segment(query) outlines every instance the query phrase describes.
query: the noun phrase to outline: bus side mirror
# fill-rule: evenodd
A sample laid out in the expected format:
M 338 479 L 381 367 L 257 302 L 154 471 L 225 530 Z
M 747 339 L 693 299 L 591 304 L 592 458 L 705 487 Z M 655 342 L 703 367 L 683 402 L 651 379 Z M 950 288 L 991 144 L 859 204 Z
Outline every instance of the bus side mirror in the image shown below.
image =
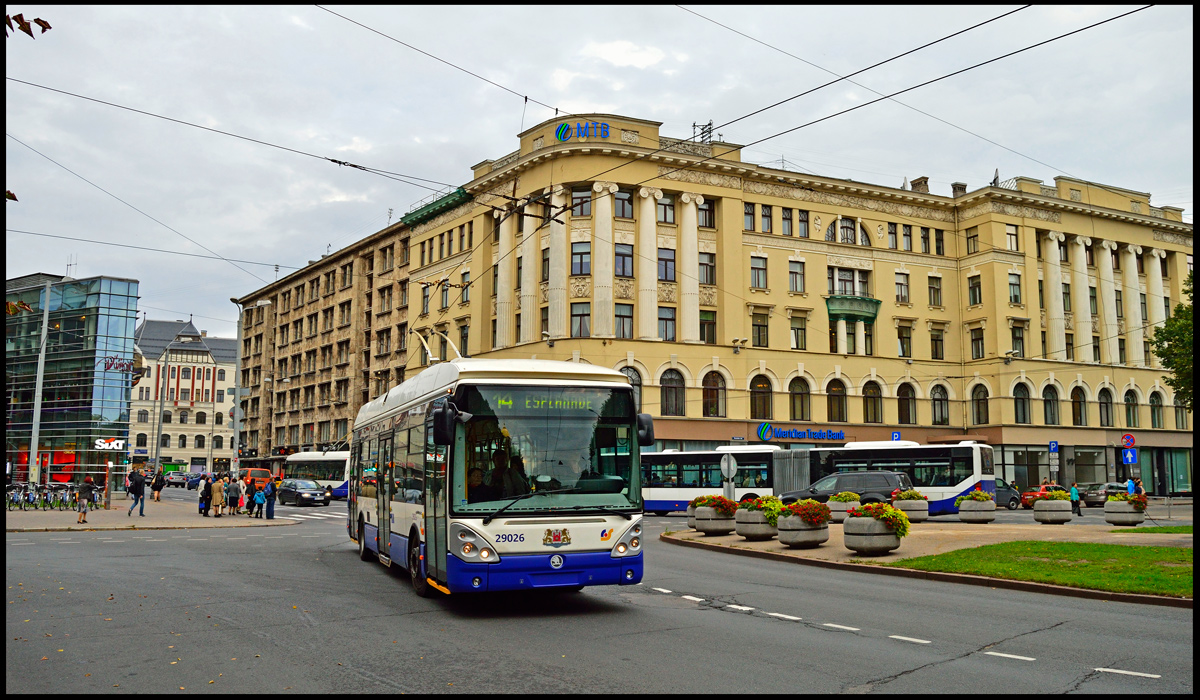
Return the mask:
M 447 446 L 452 444 L 454 438 L 455 416 L 452 410 L 445 406 L 434 408 L 432 419 L 433 419 L 434 444 L 440 446 Z
M 637 439 L 639 447 L 653 446 L 655 441 L 653 424 L 651 415 L 645 413 L 637 414 Z

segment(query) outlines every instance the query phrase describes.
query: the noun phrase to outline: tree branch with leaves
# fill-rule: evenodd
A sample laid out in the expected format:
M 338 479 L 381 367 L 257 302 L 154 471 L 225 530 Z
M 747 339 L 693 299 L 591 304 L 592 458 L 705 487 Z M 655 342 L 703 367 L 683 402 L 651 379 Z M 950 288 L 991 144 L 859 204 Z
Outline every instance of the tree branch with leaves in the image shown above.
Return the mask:
M 1193 295 L 1193 275 L 1190 271 L 1184 283 L 1184 292 L 1187 301 L 1176 306 L 1171 317 L 1165 321 L 1162 327 L 1156 331 L 1150 341 L 1155 354 L 1166 369 L 1170 370 L 1171 375 L 1164 377 L 1164 382 L 1174 390 L 1176 403 L 1191 411 L 1193 395 L 1193 372 L 1194 346 L 1192 313 Z

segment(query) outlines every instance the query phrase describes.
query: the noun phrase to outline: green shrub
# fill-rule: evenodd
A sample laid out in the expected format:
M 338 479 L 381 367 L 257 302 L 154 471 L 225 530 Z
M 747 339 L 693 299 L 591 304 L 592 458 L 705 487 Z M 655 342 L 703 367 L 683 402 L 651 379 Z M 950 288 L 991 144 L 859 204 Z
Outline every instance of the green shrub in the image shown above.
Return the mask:
M 767 522 L 773 527 L 777 526 L 777 520 L 783 507 L 782 501 L 778 497 L 772 496 L 764 496 L 750 500 L 745 500 L 739 503 L 737 509 L 763 513 Z
M 980 490 L 973 490 L 956 498 L 955 503 L 956 508 L 960 507 L 962 501 L 967 500 L 983 502 L 990 501 L 994 501 L 994 494 Z
M 893 500 L 897 501 L 902 500 L 920 500 L 929 501 L 926 496 L 915 490 L 905 490 L 897 494 Z
M 1059 501 L 1070 501 L 1070 496 L 1069 492 L 1063 491 L 1046 491 L 1035 495 L 1032 500 L 1035 504 L 1037 500 Z
M 718 495 L 696 497 L 691 503 L 694 507 L 709 507 L 713 508 L 724 517 L 733 517 L 738 507 L 737 503 L 722 496 Z
M 1136 511 L 1144 512 L 1148 504 L 1148 499 L 1146 495 L 1142 494 L 1115 493 L 1108 496 L 1107 501 L 1125 501 L 1131 503 Z
M 843 491 L 833 495 L 829 499 L 829 501 L 846 503 L 859 501 L 860 495 L 856 493 L 847 491 Z
M 909 533 L 910 521 L 905 513 L 885 503 L 874 503 L 850 509 L 846 512 L 848 517 L 871 517 L 883 522 L 899 537 L 903 538 Z

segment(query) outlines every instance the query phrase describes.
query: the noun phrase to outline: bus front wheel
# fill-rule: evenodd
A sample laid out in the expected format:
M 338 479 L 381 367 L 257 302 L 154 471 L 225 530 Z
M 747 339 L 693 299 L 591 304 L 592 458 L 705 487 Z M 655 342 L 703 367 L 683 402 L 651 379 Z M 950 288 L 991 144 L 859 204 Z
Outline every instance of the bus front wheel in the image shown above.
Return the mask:
M 430 587 L 422 572 L 420 556 L 420 545 L 419 540 L 415 535 L 410 538 L 410 543 L 408 555 L 408 568 L 413 589 L 416 594 L 421 597 L 426 598 L 431 596 L 432 592 Z
M 360 560 L 365 562 L 370 561 L 374 558 L 366 545 L 365 526 L 362 520 L 360 518 L 358 525 L 358 536 L 359 554 Z

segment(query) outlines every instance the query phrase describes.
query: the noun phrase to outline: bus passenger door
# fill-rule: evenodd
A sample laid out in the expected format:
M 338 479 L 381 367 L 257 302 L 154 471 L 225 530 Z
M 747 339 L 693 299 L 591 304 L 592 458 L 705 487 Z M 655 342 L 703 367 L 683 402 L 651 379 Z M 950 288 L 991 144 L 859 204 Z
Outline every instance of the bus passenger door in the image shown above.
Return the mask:
M 380 554 L 390 558 L 391 495 L 394 488 L 393 477 L 394 462 L 392 460 L 391 437 L 387 437 L 380 440 L 379 459 L 377 474 L 377 499 L 378 545 Z
M 425 561 L 427 577 L 444 583 L 447 579 L 446 560 L 448 546 L 447 531 L 448 500 L 446 470 L 448 448 L 444 446 L 436 446 L 433 441 L 432 422 L 426 422 L 426 463 L 425 540 Z

